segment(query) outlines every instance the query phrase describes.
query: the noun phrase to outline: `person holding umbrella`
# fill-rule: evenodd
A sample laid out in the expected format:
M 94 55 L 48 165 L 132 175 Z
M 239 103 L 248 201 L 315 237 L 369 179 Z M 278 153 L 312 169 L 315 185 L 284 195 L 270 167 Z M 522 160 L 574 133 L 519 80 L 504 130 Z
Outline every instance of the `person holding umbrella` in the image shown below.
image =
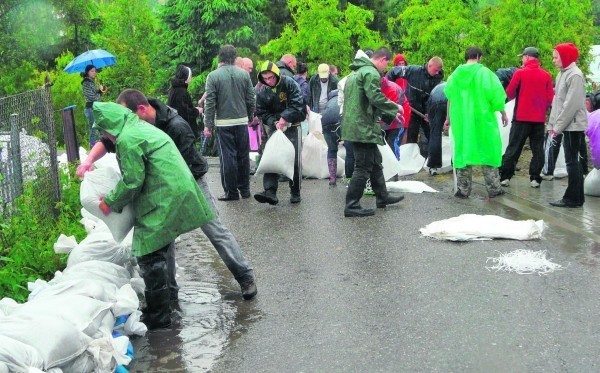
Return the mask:
M 89 136 L 90 150 L 99 139 L 99 137 L 96 130 L 92 128 L 94 123 L 93 108 L 93 103 L 100 100 L 100 95 L 106 91 L 106 87 L 101 84 L 97 87 L 95 82 L 95 78 L 97 73 L 96 69 L 94 65 L 87 65 L 84 72 L 80 74 L 83 78 L 82 83 L 82 90 L 86 103 L 84 112 L 89 124 Z

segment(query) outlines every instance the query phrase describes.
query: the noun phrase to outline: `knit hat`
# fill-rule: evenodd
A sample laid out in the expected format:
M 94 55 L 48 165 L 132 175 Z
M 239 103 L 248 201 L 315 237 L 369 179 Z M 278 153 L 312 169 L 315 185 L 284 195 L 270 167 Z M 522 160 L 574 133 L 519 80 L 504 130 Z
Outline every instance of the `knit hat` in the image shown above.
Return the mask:
M 408 63 L 404 55 L 402 54 L 396 54 L 396 55 L 393 62 L 394 66 L 398 66 L 401 61 L 403 61 L 407 66 L 408 64 Z
M 575 62 L 578 58 L 579 53 L 577 47 L 572 43 L 564 43 L 555 46 L 554 48 L 558 53 L 561 59 L 562 64 L 563 68 L 568 67 L 571 63 Z

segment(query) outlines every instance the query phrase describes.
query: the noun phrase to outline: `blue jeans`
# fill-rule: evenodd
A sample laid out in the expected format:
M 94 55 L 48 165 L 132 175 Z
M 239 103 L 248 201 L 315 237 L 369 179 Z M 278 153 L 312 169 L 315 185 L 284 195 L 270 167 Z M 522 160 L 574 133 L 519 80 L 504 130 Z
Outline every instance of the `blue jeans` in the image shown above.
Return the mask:
M 89 139 L 90 147 L 91 147 L 97 142 L 99 138 L 97 130 L 93 129 L 92 127 L 94 123 L 93 108 L 85 108 L 84 113 L 88 121 L 89 127 Z
M 202 177 L 196 180 L 214 215 L 214 219 L 202 226 L 201 229 L 214 247 L 226 266 L 234 276 L 238 283 L 242 284 L 254 281 L 253 269 L 243 255 L 239 245 L 233 235 L 223 224 L 220 220 L 215 203 L 215 199 L 211 193 L 208 184 L 205 179 Z
M 338 144 L 341 139 L 341 127 L 338 122 L 337 124 L 333 124 L 328 126 L 323 126 L 323 134 L 328 148 L 327 155 L 327 159 L 336 159 L 338 150 Z

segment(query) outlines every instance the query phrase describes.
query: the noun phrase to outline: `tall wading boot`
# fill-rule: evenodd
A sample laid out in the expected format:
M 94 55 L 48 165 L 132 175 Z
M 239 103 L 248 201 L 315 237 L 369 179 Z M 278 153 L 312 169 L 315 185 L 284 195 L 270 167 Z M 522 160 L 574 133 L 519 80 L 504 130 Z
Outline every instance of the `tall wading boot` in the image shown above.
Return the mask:
M 337 168 L 337 158 L 327 159 L 329 175 L 329 185 L 332 186 L 336 186 Z
M 169 327 L 171 324 L 171 311 L 170 292 L 167 286 L 159 290 L 145 291 L 146 308 L 143 309 L 142 322 L 151 330 Z
M 365 183 L 361 183 L 354 177 L 349 184 L 346 196 L 346 205 L 344 211 L 344 217 L 360 217 L 371 216 L 375 214 L 375 209 L 365 209 L 360 206 L 360 200 L 363 194 Z
M 385 182 L 385 178 L 382 169 L 380 171 L 371 175 L 371 185 L 374 192 L 376 196 L 376 208 L 384 208 L 388 205 L 394 204 L 399 202 L 404 199 L 404 195 L 400 195 L 392 196 L 387 190 Z

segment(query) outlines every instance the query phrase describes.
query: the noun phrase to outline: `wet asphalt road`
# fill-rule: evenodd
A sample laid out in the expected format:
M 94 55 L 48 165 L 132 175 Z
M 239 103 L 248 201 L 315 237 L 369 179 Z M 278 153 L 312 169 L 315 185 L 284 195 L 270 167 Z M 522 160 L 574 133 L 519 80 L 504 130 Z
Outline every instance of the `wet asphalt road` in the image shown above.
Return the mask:
M 408 194 L 399 205 L 377 210 L 376 216 L 365 218 L 343 218 L 345 188 L 341 181 L 336 188 L 328 188 L 326 180 L 303 180 L 300 205 L 289 204 L 289 186 L 279 183 L 279 206 L 262 205 L 252 199 L 218 203 L 222 219 L 235 235 L 255 269 L 259 293 L 255 301 L 241 302 L 238 288 L 213 254 L 213 264 L 204 263 L 218 280 L 213 283 L 223 298 L 220 314 L 225 326 L 211 340 L 222 347 L 208 356 L 214 359 L 208 364 L 195 364 L 190 352 L 172 369 L 161 363 L 161 356 L 148 357 L 148 337 L 138 357 L 145 364 L 138 364 L 139 370 L 238 372 L 594 372 L 600 371 L 600 326 L 599 309 L 600 227 L 598 223 L 600 199 L 589 197 L 583 209 L 551 209 L 547 201 L 559 198 L 566 187 L 566 179 L 543 183 L 540 189 L 529 188 L 528 179 L 515 177 L 505 196 L 489 201 L 482 185 L 476 185 L 471 199 L 459 200 L 452 196 L 452 174 L 432 177 L 422 173 L 404 178 L 425 181 L 441 193 Z M 493 214 L 512 219 L 544 219 L 548 225 L 543 239 L 536 241 L 514 241 L 502 240 L 462 243 L 444 242 L 421 237 L 418 229 L 434 221 L 453 217 L 464 213 Z M 515 249 L 548 250 L 548 256 L 566 268 L 545 276 L 495 272 L 486 270 L 486 259 Z M 184 295 L 183 325 L 178 333 L 189 333 L 187 326 L 200 323 L 201 315 L 193 305 L 195 296 Z M 212 166 L 208 176 L 213 194 L 221 194 L 218 169 Z M 178 341 L 186 350 L 201 354 L 202 345 L 190 348 L 194 338 L 189 336 Z M 252 192 L 261 191 L 262 177 L 252 178 Z M 363 207 L 374 207 L 374 197 L 364 196 Z

